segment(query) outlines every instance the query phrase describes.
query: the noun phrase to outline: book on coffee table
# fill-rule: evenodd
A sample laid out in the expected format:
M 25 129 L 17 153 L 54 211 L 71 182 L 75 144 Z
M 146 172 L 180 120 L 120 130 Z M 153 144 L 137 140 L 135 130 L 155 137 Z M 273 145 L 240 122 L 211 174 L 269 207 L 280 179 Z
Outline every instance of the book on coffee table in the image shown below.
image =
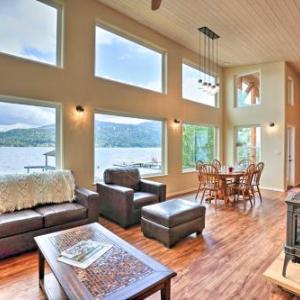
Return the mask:
M 113 245 L 100 242 L 89 240 L 83 240 L 71 247 L 62 252 L 58 260 L 58 261 L 77 267 L 84 269 L 90 265 L 110 249 Z

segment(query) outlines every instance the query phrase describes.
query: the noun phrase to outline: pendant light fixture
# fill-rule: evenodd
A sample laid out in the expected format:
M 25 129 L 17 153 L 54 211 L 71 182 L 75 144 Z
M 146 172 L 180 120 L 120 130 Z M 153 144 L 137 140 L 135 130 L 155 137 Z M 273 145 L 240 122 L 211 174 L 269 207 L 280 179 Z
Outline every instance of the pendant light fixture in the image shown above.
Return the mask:
M 220 88 L 219 77 L 217 76 L 218 72 L 218 39 L 221 37 L 207 27 L 198 28 L 199 34 L 199 78 L 198 82 L 199 84 L 199 88 L 208 93 L 214 95 L 218 93 Z

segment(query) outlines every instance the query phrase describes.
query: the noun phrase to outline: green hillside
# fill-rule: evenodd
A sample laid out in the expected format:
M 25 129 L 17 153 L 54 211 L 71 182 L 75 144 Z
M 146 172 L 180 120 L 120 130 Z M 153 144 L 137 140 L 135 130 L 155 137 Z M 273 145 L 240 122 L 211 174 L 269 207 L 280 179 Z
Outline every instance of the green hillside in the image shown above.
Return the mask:
M 115 147 L 159 147 L 161 143 L 161 130 L 160 123 L 154 122 L 146 122 L 134 125 L 132 124 L 120 124 L 105 122 L 98 122 L 95 124 L 96 128 L 96 147 L 104 147 L 108 148 Z M 0 132 L 0 147 L 55 147 L 55 127 L 52 125 L 42 127 L 29 129 L 15 129 L 4 132 Z

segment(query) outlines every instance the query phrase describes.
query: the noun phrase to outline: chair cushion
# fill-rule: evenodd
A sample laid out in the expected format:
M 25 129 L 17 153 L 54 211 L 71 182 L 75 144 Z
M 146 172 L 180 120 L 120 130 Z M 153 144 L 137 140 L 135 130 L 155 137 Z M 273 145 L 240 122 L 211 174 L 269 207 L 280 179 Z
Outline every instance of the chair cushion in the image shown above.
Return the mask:
M 17 211 L 3 214 L 0 215 L 0 238 L 9 236 L 26 232 L 43 228 L 43 217 L 38 213 L 33 210 L 28 209 L 26 210 Z
M 125 167 L 123 168 L 110 168 L 105 170 L 104 175 L 104 182 L 107 184 L 114 184 L 130 188 L 135 190 L 139 190 L 139 186 L 140 176 L 139 170 L 136 168 L 129 167 Z
M 133 205 L 135 209 L 139 209 L 146 205 L 154 204 L 155 203 L 159 202 L 159 199 L 157 195 L 149 193 L 143 192 L 135 192 L 134 195 L 133 201 Z
M 66 223 L 83 219 L 87 217 L 87 209 L 83 206 L 79 204 L 75 203 L 64 203 L 60 204 L 55 204 L 42 206 L 35 208 L 36 212 L 37 212 L 43 216 L 44 220 L 44 226 L 47 227 L 64 224 Z
M 193 202 L 185 200 L 179 199 L 170 200 L 147 206 L 142 208 L 142 217 L 151 221 L 157 223 L 166 227 L 171 228 L 198 218 L 205 216 L 205 207 Z

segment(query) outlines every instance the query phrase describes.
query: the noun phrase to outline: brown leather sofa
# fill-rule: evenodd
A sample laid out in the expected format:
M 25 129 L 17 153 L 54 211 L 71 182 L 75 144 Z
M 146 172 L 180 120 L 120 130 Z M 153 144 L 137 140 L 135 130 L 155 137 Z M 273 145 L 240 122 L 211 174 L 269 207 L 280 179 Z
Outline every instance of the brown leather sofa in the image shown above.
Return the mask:
M 140 223 L 141 215 L 141 208 L 147 205 L 161 202 L 166 200 L 166 185 L 161 183 L 141 179 L 139 170 L 136 168 L 123 167 L 125 168 L 111 168 L 104 171 L 104 183 L 97 183 L 97 191 L 100 197 L 100 214 L 111 220 L 116 222 L 125 228 L 132 225 Z
M 75 194 L 76 196 L 75 201 L 66 203 L 56 204 L 49 204 L 28 209 L 7 213 L 0 215 L 0 259 L 4 258 L 27 251 L 35 249 L 36 245 L 33 238 L 36 236 L 81 225 L 98 221 L 99 197 L 97 193 L 84 189 L 76 189 Z

